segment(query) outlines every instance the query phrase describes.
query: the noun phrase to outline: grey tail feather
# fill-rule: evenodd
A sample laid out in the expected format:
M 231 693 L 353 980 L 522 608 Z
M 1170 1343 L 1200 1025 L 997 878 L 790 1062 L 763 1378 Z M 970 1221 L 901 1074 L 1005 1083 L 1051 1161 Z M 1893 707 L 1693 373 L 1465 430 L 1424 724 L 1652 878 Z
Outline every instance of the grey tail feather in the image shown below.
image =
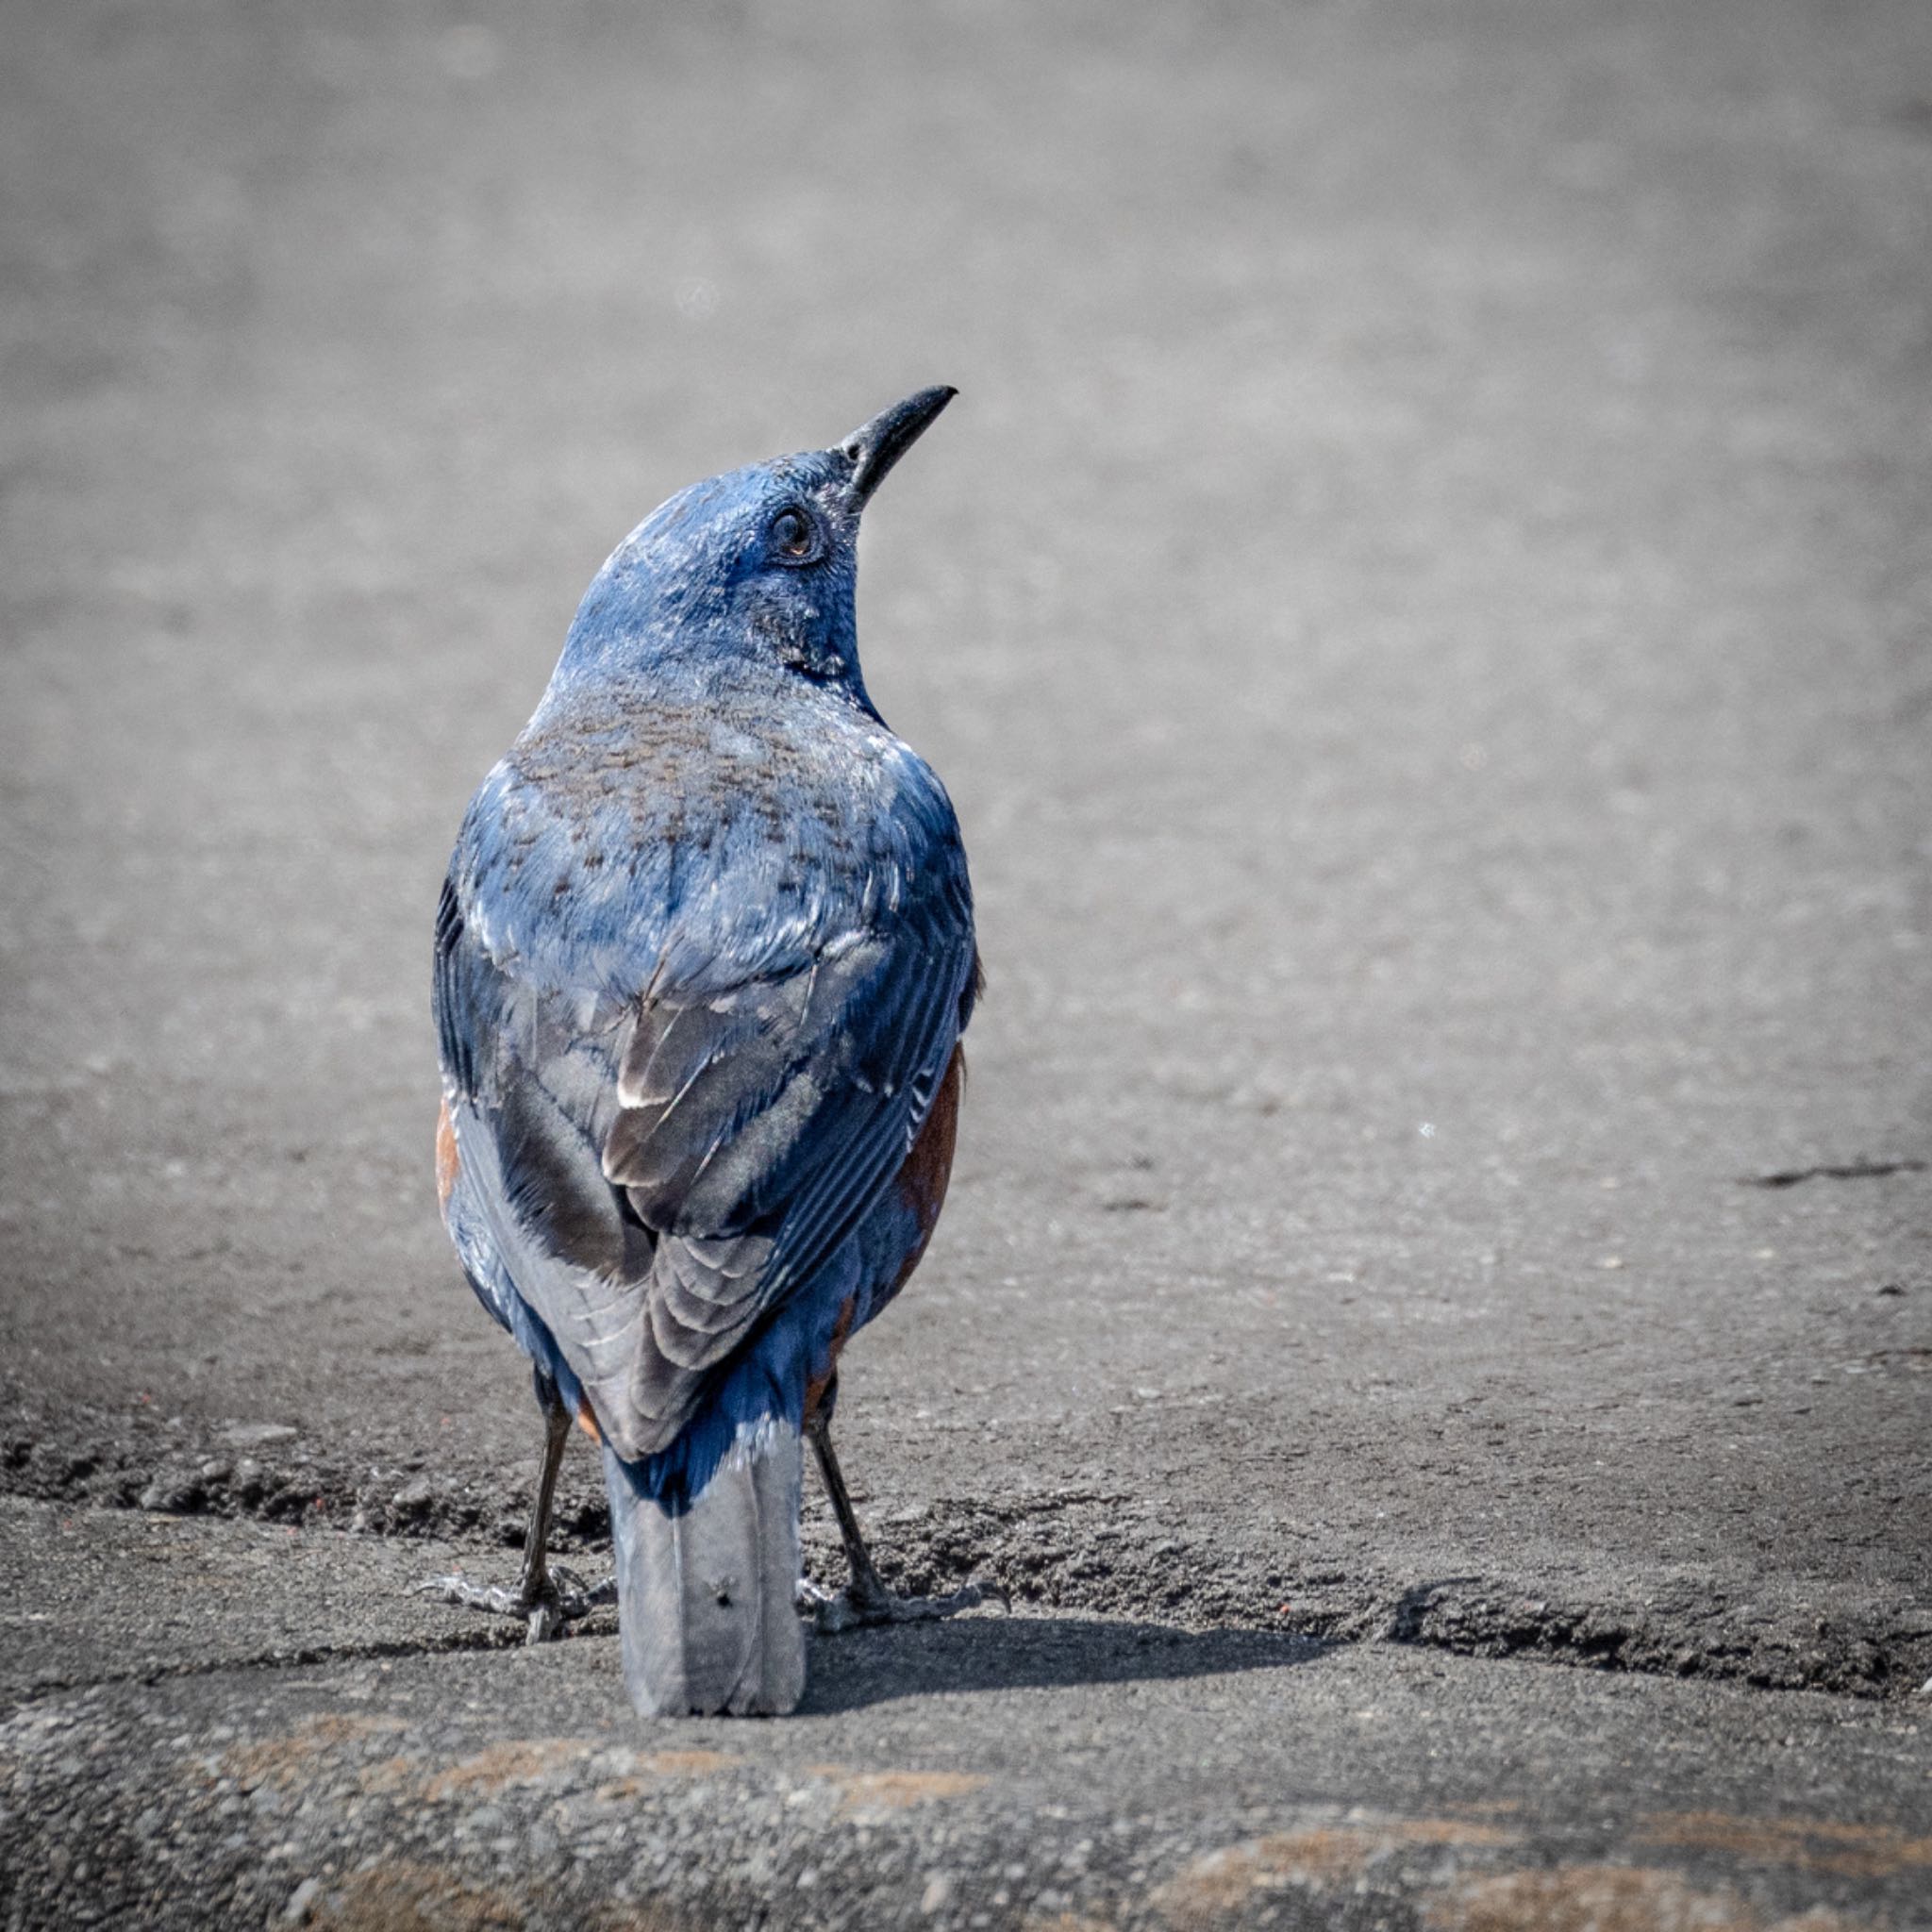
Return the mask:
M 631 1701 L 641 1715 L 782 1714 L 793 1710 L 803 1693 L 806 1672 L 805 1630 L 795 1606 L 800 1574 L 801 1436 L 775 1419 L 745 1426 L 695 1501 L 676 1517 L 638 1492 L 608 1445 L 604 1453 L 615 1547 L 623 1663 Z

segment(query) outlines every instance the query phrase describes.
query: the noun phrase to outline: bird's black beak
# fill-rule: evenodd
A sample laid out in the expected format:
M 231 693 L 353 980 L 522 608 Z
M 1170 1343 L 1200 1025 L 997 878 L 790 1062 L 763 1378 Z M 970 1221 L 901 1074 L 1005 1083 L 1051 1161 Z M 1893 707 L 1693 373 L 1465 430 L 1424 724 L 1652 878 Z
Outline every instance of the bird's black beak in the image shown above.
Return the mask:
M 949 385 L 937 385 L 923 390 L 891 406 L 852 433 L 837 447 L 854 464 L 847 490 L 852 508 L 860 510 L 892 467 L 958 391 Z

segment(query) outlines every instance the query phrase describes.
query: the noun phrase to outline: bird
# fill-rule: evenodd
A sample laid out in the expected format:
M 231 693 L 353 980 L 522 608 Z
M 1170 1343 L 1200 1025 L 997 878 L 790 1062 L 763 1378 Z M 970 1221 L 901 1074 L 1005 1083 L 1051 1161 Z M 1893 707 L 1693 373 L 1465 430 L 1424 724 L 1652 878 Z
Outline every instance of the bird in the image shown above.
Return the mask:
M 620 543 L 587 589 L 536 712 L 470 800 L 442 888 L 434 932 L 433 1004 L 442 1090 L 436 1172 L 444 1223 L 475 1294 L 530 1359 L 544 1437 L 522 1572 L 513 1590 L 445 1575 L 422 1586 L 452 1602 L 523 1617 L 535 1642 L 614 1594 L 626 1690 L 641 1715 L 783 1714 L 797 1707 L 807 1679 L 807 1628 L 952 1613 L 978 1598 L 903 1599 L 886 1590 L 864 1542 L 830 1438 L 841 1349 L 898 1293 L 926 1250 L 948 1191 L 964 1081 L 962 1039 L 983 985 L 966 856 L 955 809 L 939 776 L 879 716 L 859 668 L 855 598 L 859 522 L 880 483 L 958 392 L 941 384 L 907 396 L 834 445 L 731 470 L 672 495 Z M 598 1443 L 610 1510 L 615 1576 L 593 1591 L 546 1556 L 558 1472 L 574 1422 Z M 800 1535 L 803 1444 L 809 1441 L 840 1526 L 850 1579 L 835 1598 L 803 1582 Z

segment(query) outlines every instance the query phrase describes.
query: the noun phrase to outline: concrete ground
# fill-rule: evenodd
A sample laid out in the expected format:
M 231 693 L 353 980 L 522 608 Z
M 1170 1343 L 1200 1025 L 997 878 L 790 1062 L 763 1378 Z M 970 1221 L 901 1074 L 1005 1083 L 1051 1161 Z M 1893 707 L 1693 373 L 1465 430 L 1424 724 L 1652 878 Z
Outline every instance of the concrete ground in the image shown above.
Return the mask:
M 0 71 L 0 1924 L 1212 1926 L 1902 1928 L 1932 1923 L 1932 21 L 1919 0 L 1361 0 L 1169 8 L 744 5 L 655 20 L 639 9 L 195 4 L 16 6 Z M 626 1712 L 608 1626 L 534 1653 L 402 1589 L 436 1567 L 507 1575 L 538 1436 L 523 1367 L 464 1291 L 433 1211 L 427 924 L 462 802 L 532 706 L 582 584 L 631 523 L 684 481 L 776 449 L 819 443 L 928 380 L 964 391 L 869 518 L 860 623 L 873 693 L 954 789 L 973 857 L 990 977 L 951 1207 L 916 1287 L 848 1356 L 841 1438 L 888 1569 L 921 1588 L 979 1576 L 1013 1601 L 945 1626 L 819 1641 L 806 1713 L 770 1724 L 641 1724 Z M 571 1462 L 558 1543 L 593 1570 L 602 1509 L 589 1457 Z

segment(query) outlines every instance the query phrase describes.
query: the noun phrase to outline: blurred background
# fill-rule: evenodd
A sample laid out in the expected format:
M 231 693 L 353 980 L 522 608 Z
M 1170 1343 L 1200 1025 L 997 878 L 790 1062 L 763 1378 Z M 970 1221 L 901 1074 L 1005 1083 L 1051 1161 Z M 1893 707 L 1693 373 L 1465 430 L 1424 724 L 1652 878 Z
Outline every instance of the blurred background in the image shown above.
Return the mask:
M 13 5 L 0 90 L 0 1375 L 22 1469 L 141 1430 L 292 1427 L 319 1460 L 493 1484 L 535 1449 L 523 1365 L 466 1293 L 434 1212 L 427 933 L 463 802 L 535 704 L 583 585 L 629 526 L 686 481 L 779 450 L 821 445 L 923 383 L 963 391 L 868 519 L 860 630 L 874 696 L 952 787 L 973 855 L 989 975 L 953 1207 L 916 1289 L 852 1354 L 841 1413 L 860 1487 L 902 1500 L 1112 1489 L 1163 1500 L 1198 1543 L 1360 1568 L 1431 1539 L 1502 1568 L 1698 1562 L 1892 1585 L 1923 1574 L 1932 1297 L 1926 881 L 1932 699 L 1932 37 L 1922 0 L 1341 0 L 1185 6 L 93 4 Z M 1156 1570 L 1108 1587 L 1130 1608 L 1177 1587 Z

